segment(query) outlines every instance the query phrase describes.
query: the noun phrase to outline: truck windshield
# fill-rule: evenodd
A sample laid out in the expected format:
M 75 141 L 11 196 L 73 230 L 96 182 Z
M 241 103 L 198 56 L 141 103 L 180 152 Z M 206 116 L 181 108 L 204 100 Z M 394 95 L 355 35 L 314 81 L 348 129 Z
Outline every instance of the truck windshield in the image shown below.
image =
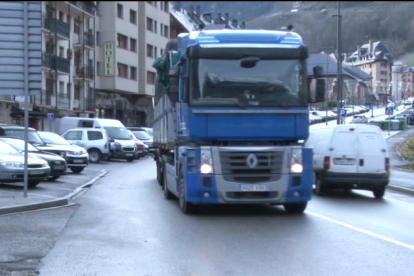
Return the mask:
M 107 131 L 108 136 L 113 139 L 122 140 L 130 140 L 132 139 L 130 135 L 125 127 L 104 127 Z
M 194 106 L 228 106 L 251 107 L 256 106 L 260 107 L 283 106 L 295 106 L 302 105 L 307 103 L 307 94 L 304 90 L 304 72 L 306 68 L 304 61 L 296 60 L 262 60 L 257 57 L 247 57 L 239 60 L 203 59 L 194 60 L 192 64 L 195 68 L 189 71 L 194 73 L 190 78 L 191 82 L 190 104 Z

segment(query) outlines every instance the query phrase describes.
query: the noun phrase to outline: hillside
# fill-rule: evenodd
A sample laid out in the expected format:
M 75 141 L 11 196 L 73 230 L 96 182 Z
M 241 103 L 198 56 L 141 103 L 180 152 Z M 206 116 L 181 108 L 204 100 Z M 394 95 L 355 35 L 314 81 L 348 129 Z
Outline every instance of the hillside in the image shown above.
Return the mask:
M 263 1 L 250 2 L 228 1 L 190 1 L 181 3 L 186 9 L 191 5 L 195 6 L 200 5 L 202 12 L 224 13 L 229 12 L 231 17 L 246 22 L 246 27 L 250 29 L 278 29 L 289 24 L 294 24 L 294 31 L 300 33 L 312 53 L 320 52 L 323 47 L 337 47 L 337 16 L 337 2 L 321 1 L 284 2 L 274 1 L 267 2 Z M 365 1 L 341 1 L 342 47 L 343 52 L 352 52 L 356 50 L 357 45 L 367 44 L 369 39 L 382 42 L 394 56 L 394 60 L 400 60 L 410 66 L 414 65 L 414 38 L 411 34 L 414 27 L 414 2 L 407 2 L 397 1 L 393 2 Z M 291 12 L 295 3 L 300 3 L 296 12 Z

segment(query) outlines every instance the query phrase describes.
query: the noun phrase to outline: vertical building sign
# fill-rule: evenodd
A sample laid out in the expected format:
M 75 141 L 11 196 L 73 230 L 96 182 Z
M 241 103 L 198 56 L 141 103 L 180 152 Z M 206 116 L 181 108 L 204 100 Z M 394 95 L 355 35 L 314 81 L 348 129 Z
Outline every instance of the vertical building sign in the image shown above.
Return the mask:
M 104 76 L 114 76 L 114 43 L 105 43 L 104 46 Z

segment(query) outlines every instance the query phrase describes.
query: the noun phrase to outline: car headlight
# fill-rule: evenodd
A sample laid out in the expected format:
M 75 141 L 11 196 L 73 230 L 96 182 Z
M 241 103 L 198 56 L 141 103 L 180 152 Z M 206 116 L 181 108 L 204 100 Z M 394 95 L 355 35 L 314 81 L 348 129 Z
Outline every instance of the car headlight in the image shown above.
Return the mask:
M 210 148 L 201 148 L 200 159 L 200 172 L 203 174 L 210 174 L 214 172 L 213 166 L 213 162 Z
M 24 168 L 24 163 L 20 162 L 2 162 L 1 165 L 6 167 L 19 168 Z
M 290 173 L 296 173 L 298 174 L 303 172 L 302 157 L 302 149 L 300 148 L 292 148 L 291 151 Z

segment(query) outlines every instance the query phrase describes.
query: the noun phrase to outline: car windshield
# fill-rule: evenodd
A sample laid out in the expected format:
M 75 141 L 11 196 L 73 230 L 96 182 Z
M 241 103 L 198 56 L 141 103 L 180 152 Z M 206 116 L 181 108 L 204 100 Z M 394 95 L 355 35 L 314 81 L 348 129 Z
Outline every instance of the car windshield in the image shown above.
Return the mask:
M 145 131 L 132 131 L 132 132 L 135 136 L 137 138 L 141 140 L 147 140 L 151 139 L 151 138 L 147 132 Z
M 37 131 L 28 129 L 28 142 L 35 145 L 42 145 L 45 143 L 39 135 Z M 14 137 L 24 140 L 24 129 L 5 129 L 5 133 L 7 136 Z
M 113 139 L 124 140 L 129 140 L 131 139 L 130 135 L 125 127 L 104 127 L 107 131 L 108 136 Z
M 287 106 L 302 105 L 307 103 L 307 98 L 304 87 L 305 82 L 302 80 L 305 73 L 305 64 L 299 60 L 261 60 L 258 58 L 251 57 L 251 59 L 230 60 L 208 59 L 201 59 L 193 61 L 192 65 L 194 69 L 190 70 L 191 74 L 190 104 L 198 106 L 237 106 L 241 107 L 262 106 Z
M 5 140 L 1 140 L 11 146 L 18 151 L 24 151 L 25 149 L 25 144 L 24 140 L 16 139 L 9 139 Z M 28 151 L 39 151 L 38 149 L 29 143 L 28 144 Z
M 70 145 L 70 143 L 58 134 L 50 132 L 40 132 L 39 134 L 43 140 L 45 142 L 49 144 L 58 145 Z
M 14 148 L 6 143 L 2 141 L 0 141 L 0 153 L 6 153 L 4 154 L 14 153 L 18 153 L 18 151 Z

